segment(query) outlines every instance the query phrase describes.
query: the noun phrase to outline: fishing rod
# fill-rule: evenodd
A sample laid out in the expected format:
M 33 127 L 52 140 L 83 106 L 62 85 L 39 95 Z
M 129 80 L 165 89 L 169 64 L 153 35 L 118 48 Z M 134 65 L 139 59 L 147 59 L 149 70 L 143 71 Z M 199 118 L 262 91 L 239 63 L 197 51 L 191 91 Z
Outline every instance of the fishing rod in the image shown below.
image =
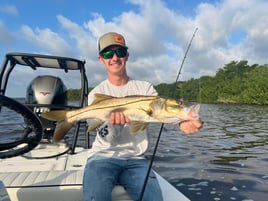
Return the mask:
M 148 169 L 145 179 L 142 189 L 139 199 L 139 201 L 143 201 L 142 200 L 146 187 L 149 177 L 152 167 L 155 157 L 158 146 L 161 136 L 164 125 L 164 123 L 162 123 L 160 128 L 157 140 L 153 152 Z M 192 42 L 198 29 L 199 28 L 196 28 L 192 36 L 185 53 L 181 64 L 178 72 L 177 75 L 174 85 L 173 96 L 175 93 L 176 88 L 179 78 L 179 77 L 187 55 L 190 48 Z

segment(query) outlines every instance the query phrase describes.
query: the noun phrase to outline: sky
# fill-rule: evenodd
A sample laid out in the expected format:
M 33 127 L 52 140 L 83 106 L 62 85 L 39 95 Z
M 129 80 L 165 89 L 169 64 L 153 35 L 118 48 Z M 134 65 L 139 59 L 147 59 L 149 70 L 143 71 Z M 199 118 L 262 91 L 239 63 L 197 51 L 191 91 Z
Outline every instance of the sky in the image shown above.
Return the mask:
M 106 78 L 106 74 L 104 66 L 100 64 L 97 58 L 98 53 L 97 44 L 99 36 L 107 32 L 113 31 L 124 34 L 130 55 L 127 65 L 127 71 L 129 76 L 134 79 L 146 80 L 156 85 L 162 83 L 171 83 L 175 81 L 187 49 L 195 30 L 197 29 L 182 68 L 179 80 L 183 81 L 207 75 L 214 76 L 218 70 L 233 61 L 247 60 L 249 65 L 258 64 L 267 64 L 268 40 L 268 0 L 262 0 L 122 0 L 105 1 L 93 0 L 48 0 L 44 1 L 28 0 L 0 0 L 0 57 L 2 62 L 6 53 L 11 52 L 23 52 L 54 55 L 70 57 L 86 61 L 86 70 L 89 84 L 92 88 Z M 25 88 L 36 73 L 18 69 L 8 84 L 7 95 L 14 97 L 20 97 L 25 96 Z M 71 76 L 63 75 L 61 71 L 53 73 L 62 78 L 67 88 L 80 88 L 78 75 Z M 46 70 L 42 74 L 50 74 Z

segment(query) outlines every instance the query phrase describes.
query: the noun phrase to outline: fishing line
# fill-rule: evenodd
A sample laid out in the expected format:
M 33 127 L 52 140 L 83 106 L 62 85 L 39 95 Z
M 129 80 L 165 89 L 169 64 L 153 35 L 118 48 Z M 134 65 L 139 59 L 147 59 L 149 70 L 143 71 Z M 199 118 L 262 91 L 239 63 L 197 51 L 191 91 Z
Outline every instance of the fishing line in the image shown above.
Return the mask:
M 158 146 L 161 136 L 164 125 L 164 123 L 162 123 L 160 128 L 158 136 L 156 142 L 153 152 L 148 169 L 145 179 L 142 189 L 139 199 L 139 201 L 142 201 L 143 197 L 149 177 L 152 167 L 155 157 Z M 198 28 L 196 28 L 192 36 L 185 53 L 181 64 L 174 84 L 174 88 L 172 96 L 172 98 L 175 93 L 175 92 L 177 85 L 181 72 L 185 60 L 189 50 L 194 37 L 195 37 L 196 31 L 197 33 Z

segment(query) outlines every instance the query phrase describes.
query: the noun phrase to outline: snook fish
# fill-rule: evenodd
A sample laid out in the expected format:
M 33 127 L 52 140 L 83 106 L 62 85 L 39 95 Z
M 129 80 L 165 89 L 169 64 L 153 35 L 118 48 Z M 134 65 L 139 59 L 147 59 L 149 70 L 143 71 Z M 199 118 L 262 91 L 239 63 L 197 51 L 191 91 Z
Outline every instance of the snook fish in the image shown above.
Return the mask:
M 67 110 L 59 110 L 42 113 L 42 117 L 52 121 L 56 121 L 57 123 L 53 137 L 53 141 L 57 142 L 62 139 L 75 123 L 76 122 L 83 119 L 92 119 L 91 123 L 88 128 L 88 131 L 92 131 L 101 125 L 105 121 L 109 120 L 110 113 L 117 111 L 122 111 L 130 120 L 130 129 L 131 133 L 135 133 L 139 131 L 143 131 L 149 123 L 157 122 L 164 123 L 178 124 L 182 121 L 199 119 L 200 104 L 194 105 L 188 107 L 183 104 L 172 99 L 163 98 L 159 96 L 129 96 L 120 98 L 99 94 L 95 94 L 95 98 L 92 104 L 81 109 Z

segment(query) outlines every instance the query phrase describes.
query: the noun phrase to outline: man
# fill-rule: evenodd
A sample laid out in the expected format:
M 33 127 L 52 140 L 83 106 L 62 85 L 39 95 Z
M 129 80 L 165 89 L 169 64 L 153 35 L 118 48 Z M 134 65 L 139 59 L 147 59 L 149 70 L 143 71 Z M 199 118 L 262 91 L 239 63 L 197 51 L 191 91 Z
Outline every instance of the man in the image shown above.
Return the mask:
M 114 112 L 110 114 L 110 119 L 97 129 L 97 134 L 88 158 L 84 173 L 83 187 L 84 195 L 84 201 L 111 201 L 112 197 L 111 193 L 114 186 L 118 183 L 124 187 L 134 201 L 138 200 L 141 192 L 148 168 L 148 163 L 143 156 L 148 147 L 148 140 L 146 131 L 133 134 L 130 134 L 128 123 L 132 121 L 122 112 Z M 88 97 L 89 105 L 94 99 L 94 94 L 99 93 L 117 97 L 123 97 L 133 95 L 139 95 L 154 96 L 158 94 L 151 83 L 145 81 L 133 80 L 127 74 L 126 67 L 126 63 L 129 57 L 128 48 L 122 35 L 114 32 L 109 32 L 100 37 L 98 45 L 99 51 L 98 60 L 105 66 L 107 73 L 107 79 L 102 82 L 90 92 Z M 163 201 L 160 187 L 152 171 L 143 196 L 143 201 Z M 180 129 L 186 133 L 193 133 L 199 131 L 202 126 L 201 121 L 189 121 L 187 122 L 181 122 Z

